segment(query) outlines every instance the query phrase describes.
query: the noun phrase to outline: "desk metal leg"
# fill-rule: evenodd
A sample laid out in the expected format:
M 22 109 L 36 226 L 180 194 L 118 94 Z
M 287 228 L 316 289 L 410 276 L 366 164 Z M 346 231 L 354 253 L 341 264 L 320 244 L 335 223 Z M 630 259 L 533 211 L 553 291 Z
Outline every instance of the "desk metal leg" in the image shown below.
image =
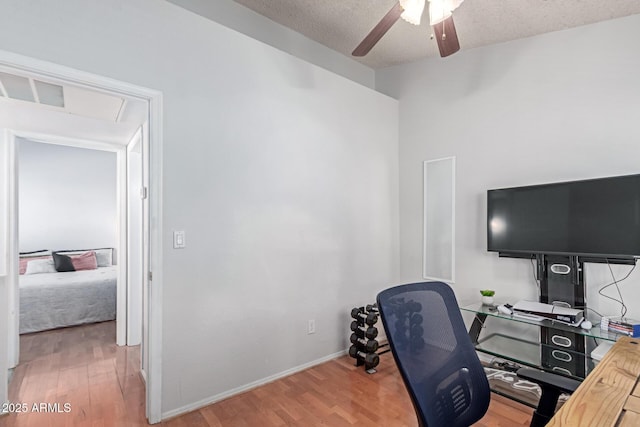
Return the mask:
M 474 345 L 478 344 L 478 339 L 483 326 L 485 321 L 487 317 L 487 314 L 480 313 L 476 313 L 472 324 L 469 330 L 469 336 L 471 340 Z

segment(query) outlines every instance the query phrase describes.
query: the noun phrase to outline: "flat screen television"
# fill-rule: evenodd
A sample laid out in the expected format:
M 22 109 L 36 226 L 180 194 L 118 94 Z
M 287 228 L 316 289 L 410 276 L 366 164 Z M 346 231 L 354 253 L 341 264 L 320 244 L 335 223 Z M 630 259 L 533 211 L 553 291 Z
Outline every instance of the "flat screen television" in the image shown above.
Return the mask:
M 488 250 L 508 254 L 553 254 L 587 256 L 601 258 L 640 258 L 640 174 L 596 179 L 490 190 L 487 193 L 487 231 Z

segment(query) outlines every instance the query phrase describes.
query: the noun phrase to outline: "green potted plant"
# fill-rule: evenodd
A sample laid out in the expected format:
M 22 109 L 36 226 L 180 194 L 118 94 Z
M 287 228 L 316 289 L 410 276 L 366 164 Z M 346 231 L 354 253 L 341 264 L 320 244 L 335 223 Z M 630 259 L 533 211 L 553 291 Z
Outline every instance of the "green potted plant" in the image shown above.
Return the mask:
M 480 292 L 482 296 L 482 303 L 485 305 L 493 305 L 494 300 L 493 297 L 495 295 L 495 291 L 493 290 L 480 290 Z

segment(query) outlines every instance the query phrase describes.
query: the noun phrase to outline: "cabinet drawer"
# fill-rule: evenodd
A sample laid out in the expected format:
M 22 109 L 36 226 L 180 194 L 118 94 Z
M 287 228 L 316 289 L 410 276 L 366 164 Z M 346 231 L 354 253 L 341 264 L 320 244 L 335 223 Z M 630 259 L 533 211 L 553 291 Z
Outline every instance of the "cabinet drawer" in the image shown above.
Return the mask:
M 586 361 L 584 355 L 575 352 L 561 347 L 551 346 L 545 346 L 542 347 L 542 366 L 553 371 L 566 375 L 584 378 L 586 370 L 585 365 Z
M 584 353 L 585 347 L 585 337 L 581 334 L 550 328 L 543 328 L 541 330 L 541 344 L 552 346 L 562 349 Z

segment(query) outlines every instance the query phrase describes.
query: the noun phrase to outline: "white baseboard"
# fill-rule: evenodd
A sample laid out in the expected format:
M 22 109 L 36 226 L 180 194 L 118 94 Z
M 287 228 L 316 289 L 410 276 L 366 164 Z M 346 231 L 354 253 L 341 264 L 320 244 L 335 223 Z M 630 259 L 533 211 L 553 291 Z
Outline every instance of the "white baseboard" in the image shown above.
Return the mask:
M 255 388 L 274 381 L 288 376 L 345 355 L 348 352 L 346 350 L 335 353 L 326 356 L 267 377 L 247 384 L 207 398 L 198 401 L 167 412 L 162 413 L 162 420 L 164 420 L 197 410 L 201 408 Z

